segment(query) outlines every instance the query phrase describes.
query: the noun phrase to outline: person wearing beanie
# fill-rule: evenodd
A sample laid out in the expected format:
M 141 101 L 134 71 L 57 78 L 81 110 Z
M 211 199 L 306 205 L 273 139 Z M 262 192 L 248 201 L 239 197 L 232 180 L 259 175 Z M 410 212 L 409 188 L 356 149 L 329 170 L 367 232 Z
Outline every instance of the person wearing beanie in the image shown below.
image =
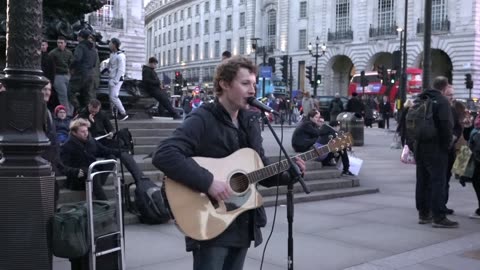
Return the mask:
M 97 53 L 94 49 L 94 44 L 87 39 L 91 34 L 90 30 L 84 29 L 77 34 L 78 45 L 75 49 L 73 62 L 70 66 L 70 71 L 71 75 L 69 89 L 69 101 L 77 112 L 81 108 L 86 107 L 89 101 L 96 98 L 96 91 L 93 87 L 94 77 L 94 68 L 96 64 Z M 73 111 L 69 112 L 73 115 Z
M 121 121 L 127 120 L 128 116 L 124 107 L 119 97 L 120 90 L 123 83 L 126 67 L 126 58 L 124 52 L 119 49 L 121 44 L 120 40 L 116 38 L 112 38 L 109 45 L 111 52 L 109 61 L 108 65 L 109 75 L 108 89 L 109 87 L 109 96 L 112 107 L 114 106 L 119 112 L 118 119 Z
M 72 118 L 67 115 L 67 110 L 63 105 L 59 105 L 55 107 L 54 112 L 54 116 L 53 120 L 55 125 L 57 142 L 61 144 L 60 145 L 64 143 L 68 138 L 69 130 L 69 126 Z

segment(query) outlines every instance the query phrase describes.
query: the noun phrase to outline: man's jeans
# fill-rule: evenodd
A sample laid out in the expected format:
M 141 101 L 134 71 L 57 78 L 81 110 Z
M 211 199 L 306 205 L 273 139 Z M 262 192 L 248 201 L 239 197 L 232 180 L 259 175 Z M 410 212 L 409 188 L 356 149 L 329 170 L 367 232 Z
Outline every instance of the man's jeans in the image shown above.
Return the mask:
M 193 270 L 242 270 L 247 252 L 249 248 L 238 248 L 216 247 L 201 247 L 201 248 L 193 250 L 194 263 Z
M 54 82 L 53 86 L 58 98 L 60 104 L 64 106 L 67 110 L 67 114 L 72 117 L 73 111 L 73 106 L 70 104 L 68 96 L 68 90 L 70 78 L 70 75 L 66 74 L 58 74 L 60 75 L 55 75 Z
M 109 80 L 109 86 L 108 84 L 109 90 L 109 96 L 111 104 L 117 108 L 119 113 L 123 115 L 127 114 L 126 113 L 126 110 L 125 110 L 123 105 L 119 98 L 119 94 L 123 81 L 119 81 L 119 82 L 115 84 L 113 80 Z

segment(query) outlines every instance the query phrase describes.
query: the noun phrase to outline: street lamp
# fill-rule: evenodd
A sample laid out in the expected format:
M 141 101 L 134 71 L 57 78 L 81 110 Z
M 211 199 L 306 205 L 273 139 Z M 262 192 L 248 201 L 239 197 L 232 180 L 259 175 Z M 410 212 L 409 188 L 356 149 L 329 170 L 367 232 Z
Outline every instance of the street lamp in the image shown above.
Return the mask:
M 320 47 L 320 41 L 318 35 L 316 38 L 315 45 L 316 49 L 314 55 L 312 52 L 313 47 L 311 43 L 309 43 L 308 48 L 310 55 L 312 55 L 315 59 L 315 68 L 314 73 L 315 77 L 314 84 L 314 91 L 313 93 L 315 98 L 317 95 L 317 88 L 318 84 L 317 80 L 318 66 L 318 58 L 325 54 L 326 48 L 326 46 L 324 42 Z M 319 54 L 319 46 L 321 49 L 321 54 Z

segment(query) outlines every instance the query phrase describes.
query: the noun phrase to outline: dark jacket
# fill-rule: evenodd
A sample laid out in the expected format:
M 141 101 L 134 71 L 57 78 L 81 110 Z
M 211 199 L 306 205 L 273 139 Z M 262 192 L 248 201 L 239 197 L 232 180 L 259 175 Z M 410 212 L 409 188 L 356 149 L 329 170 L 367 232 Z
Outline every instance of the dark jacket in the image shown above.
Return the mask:
M 379 113 L 383 115 L 384 116 L 391 116 L 392 114 L 392 110 L 390 102 L 385 102 L 381 101 L 383 102 L 379 103 Z
M 67 186 L 72 189 L 84 189 L 84 184 L 79 182 L 77 176 L 80 168 L 84 171 L 85 175 L 82 179 L 85 179 L 87 174 L 89 165 L 97 160 L 97 158 L 107 158 L 120 155 L 119 151 L 115 149 L 111 149 L 104 146 L 95 140 L 90 135 L 86 142 L 82 142 L 74 136 L 70 136 L 66 142 L 61 146 L 60 156 L 64 164 L 75 169 L 75 173 L 67 176 Z M 79 184 L 83 184 L 83 186 L 79 186 Z
M 339 114 L 339 113 L 344 111 L 343 104 L 343 103 L 340 98 L 333 98 L 329 106 L 329 112 L 332 114 Z
M 157 74 L 154 69 L 146 65 L 144 65 L 142 71 L 142 78 L 143 86 L 145 90 L 147 93 L 151 93 L 155 91 L 160 90 L 160 81 Z
M 347 107 L 346 111 L 348 112 L 359 113 L 361 116 L 364 110 L 364 104 L 356 97 L 352 97 L 347 103 Z
M 41 57 L 41 68 L 43 72 L 45 77 L 47 77 L 50 81 L 52 85 L 54 84 L 55 70 L 55 65 L 53 60 L 48 53 L 49 52 L 42 52 Z
M 430 97 L 433 101 L 432 111 L 434 123 L 437 130 L 437 138 L 428 142 L 422 142 L 418 144 L 418 148 L 422 151 L 435 151 L 439 150 L 446 151 L 448 150 L 452 142 L 453 123 L 453 119 L 451 107 L 447 99 L 442 95 L 440 91 L 436 90 L 428 90 L 419 95 L 419 98 L 425 98 L 425 96 Z
M 89 117 L 90 113 L 88 109 L 89 108 L 84 108 L 79 112 L 78 117 L 82 118 L 89 121 L 91 125 L 89 129 L 90 135 L 95 138 L 96 137 L 101 136 L 113 131 L 113 127 L 108 117 L 104 112 L 100 111 L 94 116 L 94 118 L 95 122 L 91 122 Z
M 93 75 L 93 70 L 96 64 L 97 57 L 96 53 L 91 42 L 87 40 L 82 40 L 75 49 L 73 60 L 72 64 L 70 65 L 70 69 L 73 70 L 73 75 L 81 75 L 79 76 Z
M 452 131 L 454 136 L 455 136 L 455 141 L 454 139 L 453 143 L 454 145 L 463 134 L 463 130 L 462 123 L 460 122 L 458 114 L 453 106 L 451 108 L 452 113 L 453 129 Z
M 328 142 L 328 135 L 333 135 L 330 129 L 325 124 L 321 127 L 319 127 L 314 123 L 310 120 L 306 120 L 301 122 L 299 126 L 294 130 L 292 137 L 292 145 L 293 149 L 297 152 L 305 152 L 309 150 L 318 140 L 320 143 L 325 144 Z
M 265 165 L 269 163 L 264 154 L 258 113 L 240 110 L 238 118 L 240 128 L 236 128 L 227 112 L 219 102 L 215 102 L 204 105 L 190 113 L 179 128 L 175 130 L 172 136 L 162 142 L 155 153 L 152 162 L 155 166 L 171 178 L 197 191 L 207 193 L 214 177 L 208 170 L 198 165 L 191 157 L 198 156 L 216 158 L 223 158 L 244 147 L 250 147 L 258 153 Z M 204 246 L 248 247 L 253 239 L 257 247 L 262 241 L 260 227 L 266 226 L 266 215 L 263 207 L 241 213 L 224 232 L 214 239 L 206 241 L 195 241 L 187 237 L 187 250 L 192 250 Z M 274 186 L 279 179 L 281 184 L 288 184 L 288 178 L 284 174 L 280 177 L 271 177 L 259 183 L 265 186 Z

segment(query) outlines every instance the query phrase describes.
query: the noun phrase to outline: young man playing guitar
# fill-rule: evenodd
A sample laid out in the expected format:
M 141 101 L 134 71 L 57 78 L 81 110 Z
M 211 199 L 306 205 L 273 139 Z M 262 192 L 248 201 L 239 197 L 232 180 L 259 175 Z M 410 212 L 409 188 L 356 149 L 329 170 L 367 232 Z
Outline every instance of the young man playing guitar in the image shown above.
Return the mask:
M 211 199 L 222 205 L 230 207 L 236 203 L 227 201 L 235 193 L 229 184 L 222 179 L 218 179 L 208 170 L 197 163 L 192 157 L 224 158 L 242 148 L 252 148 L 260 157 L 264 164 L 268 164 L 262 145 L 261 132 L 258 119 L 259 114 L 248 110 L 247 98 L 255 95 L 256 73 L 256 66 L 246 58 L 237 56 L 225 60 L 217 67 L 214 82 L 214 87 L 217 98 L 213 103 L 205 104 L 188 115 L 180 127 L 176 129 L 172 136 L 164 141 L 155 152 L 152 162 L 156 167 L 164 172 L 167 177 L 197 192 L 208 194 Z M 194 270 L 242 270 L 247 251 L 253 240 L 256 248 L 262 241 L 260 227 L 266 226 L 266 216 L 263 206 L 239 214 L 224 231 L 212 239 L 199 241 L 186 237 L 187 251 L 193 251 Z M 275 176 L 258 182 L 264 186 L 286 185 L 290 179 L 288 174 L 284 172 L 279 177 Z M 303 174 L 305 170 L 305 162 L 299 158 L 295 158 L 296 163 Z M 200 219 L 204 216 L 192 216 L 190 220 Z

